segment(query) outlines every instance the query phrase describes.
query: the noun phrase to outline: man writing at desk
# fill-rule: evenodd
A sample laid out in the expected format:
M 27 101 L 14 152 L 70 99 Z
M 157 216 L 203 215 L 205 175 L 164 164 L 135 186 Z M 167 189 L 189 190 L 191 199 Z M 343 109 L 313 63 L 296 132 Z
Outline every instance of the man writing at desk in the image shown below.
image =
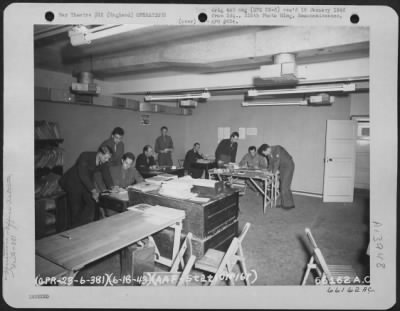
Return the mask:
M 248 149 L 248 153 L 245 155 L 243 157 L 239 163 L 239 166 L 242 168 L 258 169 L 263 168 L 267 168 L 267 164 L 266 160 L 259 155 L 255 146 L 250 146 Z
M 196 142 L 191 150 L 189 150 L 186 154 L 184 162 L 184 166 L 185 174 L 188 174 L 194 178 L 199 178 L 201 177 L 203 173 L 203 169 L 199 168 L 195 168 L 191 166 L 198 161 L 197 160 L 199 159 L 204 159 L 203 155 L 199 153 L 200 147 L 200 143 Z
M 146 145 L 143 149 L 143 153 L 140 154 L 137 159 L 136 164 L 136 168 L 139 172 L 143 171 L 147 171 L 151 169 L 156 169 L 157 167 L 155 160 L 153 156 L 153 150 L 151 146 L 150 145 Z

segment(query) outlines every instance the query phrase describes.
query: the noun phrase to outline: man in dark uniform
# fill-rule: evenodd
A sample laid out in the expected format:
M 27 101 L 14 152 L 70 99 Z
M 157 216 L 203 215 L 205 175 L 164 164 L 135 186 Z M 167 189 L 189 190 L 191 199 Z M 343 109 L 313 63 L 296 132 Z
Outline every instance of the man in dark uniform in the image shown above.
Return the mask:
M 136 168 L 139 172 L 143 171 L 147 171 L 150 169 L 155 169 L 157 166 L 155 160 L 153 156 L 153 150 L 151 146 L 150 145 L 146 145 L 143 149 L 143 153 L 141 153 L 138 157 L 136 161 Z
M 192 167 L 192 163 L 196 163 L 197 159 L 201 159 L 205 158 L 199 153 L 200 147 L 200 143 L 196 142 L 191 150 L 189 150 L 186 154 L 184 162 L 184 167 L 185 173 L 187 172 L 188 174 L 194 178 L 199 178 L 201 177 L 203 173 L 203 169 L 199 168 Z
M 260 155 L 266 157 L 268 160 L 268 169 L 274 173 L 279 171 L 280 175 L 280 188 L 281 206 L 276 206 L 285 209 L 291 209 L 295 207 L 291 190 L 291 184 L 294 172 L 295 165 L 293 160 L 291 156 L 283 147 L 279 145 L 275 146 L 269 146 L 268 144 L 264 144 L 260 146 L 258 151 Z
M 225 139 L 221 140 L 215 152 L 215 154 L 216 162 L 222 164 L 227 164 L 230 162 L 235 162 L 238 145 L 239 134 L 238 132 L 234 132 L 230 135 L 230 139 Z
M 109 166 L 120 165 L 122 156 L 123 156 L 124 152 L 124 145 L 123 141 L 124 131 L 121 127 L 115 127 L 111 134 L 111 137 L 103 142 L 100 146 L 106 146 L 110 147 L 113 151 L 113 153 L 112 157 L 107 164 L 111 165 Z
M 164 126 L 162 127 L 161 128 L 161 136 L 160 136 L 156 139 L 154 148 L 156 153 L 158 154 L 158 162 L 159 166 L 172 166 L 173 164 L 171 152 L 173 151 L 174 147 L 173 142 L 171 136 L 167 135 L 168 131 L 168 127 Z
M 68 205 L 71 211 L 71 224 L 73 228 L 93 221 L 95 216 L 96 202 L 98 199 L 99 193 L 95 186 L 94 175 L 96 172 L 100 172 L 103 177 L 106 187 L 110 188 L 113 184 L 107 164 L 114 151 L 107 146 L 101 146 L 97 152 L 82 152 L 76 162 L 74 166 L 69 169 L 60 179 L 59 184 L 66 192 Z

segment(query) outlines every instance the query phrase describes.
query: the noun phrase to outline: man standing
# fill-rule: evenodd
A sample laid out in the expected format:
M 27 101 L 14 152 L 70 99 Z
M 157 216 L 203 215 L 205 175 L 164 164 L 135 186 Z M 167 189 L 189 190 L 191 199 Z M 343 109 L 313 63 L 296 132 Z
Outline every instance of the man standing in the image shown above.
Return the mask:
M 100 146 L 106 146 L 110 147 L 113 151 L 113 155 L 109 162 L 109 165 L 112 166 L 116 165 L 120 165 L 122 156 L 124 153 L 124 143 L 122 142 L 124 134 L 124 130 L 120 127 L 115 127 L 111 134 L 111 137 L 103 142 Z
M 200 145 L 197 141 L 191 150 L 189 150 L 186 154 L 184 162 L 184 166 L 185 174 L 187 173 L 188 174 L 194 178 L 199 178 L 201 177 L 203 173 L 203 169 L 197 168 L 192 167 L 192 164 L 197 163 L 195 162 L 199 159 L 203 159 L 204 158 L 202 154 L 201 155 L 199 151 L 200 149 Z
M 173 164 L 171 152 L 172 152 L 174 148 L 173 143 L 171 136 L 167 136 L 168 130 L 167 126 L 163 126 L 162 128 L 161 126 L 161 136 L 158 137 L 155 142 L 155 151 L 158 155 L 158 162 L 159 166 L 172 166 Z
M 234 132 L 230 135 L 230 139 L 225 139 L 221 140 L 215 152 L 215 154 L 216 162 L 222 164 L 227 164 L 230 162 L 235 162 L 238 145 L 239 134 L 238 132 Z
M 291 209 L 295 207 L 291 190 L 291 184 L 294 172 L 295 165 L 293 160 L 291 156 L 283 147 L 279 145 L 275 146 L 269 146 L 268 144 L 264 144 L 260 146 L 258 151 L 260 155 L 266 157 L 268 160 L 268 169 L 275 173 L 279 171 L 280 175 L 280 194 L 282 206 L 276 206 L 285 209 Z
M 267 163 L 265 159 L 258 154 L 257 155 L 257 150 L 255 146 L 251 146 L 248 148 L 248 152 L 247 154 L 243 156 L 242 160 L 239 162 L 239 166 L 243 168 L 257 169 L 262 168 L 267 168 Z
M 111 187 L 113 183 L 108 168 L 106 164 L 112 156 L 113 151 L 107 146 L 101 146 L 97 152 L 82 152 L 76 162 L 74 166 L 69 169 L 60 179 L 59 184 L 67 194 L 67 199 L 68 205 L 71 211 L 71 223 L 73 228 L 93 221 L 95 216 L 96 203 L 94 202 L 98 201 L 99 193 L 94 182 L 94 176 L 96 172 L 100 173 L 107 188 Z

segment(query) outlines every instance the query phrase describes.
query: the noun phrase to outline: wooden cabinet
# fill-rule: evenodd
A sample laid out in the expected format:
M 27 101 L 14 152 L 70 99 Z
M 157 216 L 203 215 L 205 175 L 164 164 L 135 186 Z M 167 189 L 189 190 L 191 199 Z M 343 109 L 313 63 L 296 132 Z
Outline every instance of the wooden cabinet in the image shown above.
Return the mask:
M 179 199 L 162 196 L 156 192 L 151 192 L 145 193 L 129 189 L 129 196 L 131 205 L 142 203 L 146 203 L 152 205 L 159 205 L 173 208 L 183 210 L 186 212 L 186 216 L 183 222 L 183 232 L 190 232 L 195 236 L 201 238 L 205 238 L 214 234 L 224 226 L 224 224 L 233 222 L 238 216 L 238 194 L 236 191 L 228 190 L 225 192 L 215 196 L 215 198 L 206 203 L 197 203 L 186 200 Z
M 225 193 L 221 193 L 208 202 L 202 204 L 163 196 L 155 192 L 151 192 L 145 193 L 133 190 L 129 190 L 130 205 L 145 203 L 152 205 L 160 205 L 186 211 L 186 216 L 183 222 L 183 237 L 190 231 L 193 235 L 192 242 L 194 255 L 198 257 L 202 256 L 208 248 L 214 248 L 225 252 L 233 238 L 238 235 L 238 212 L 239 208 L 238 195 L 237 191 L 226 189 Z M 166 229 L 154 235 L 154 239 L 159 249 L 162 256 L 170 257 L 172 253 L 173 231 Z

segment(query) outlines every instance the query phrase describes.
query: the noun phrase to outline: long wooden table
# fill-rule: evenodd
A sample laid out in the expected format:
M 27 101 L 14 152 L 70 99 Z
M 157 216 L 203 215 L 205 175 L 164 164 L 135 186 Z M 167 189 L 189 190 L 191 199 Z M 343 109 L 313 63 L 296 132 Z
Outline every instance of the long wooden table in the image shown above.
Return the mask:
M 279 173 L 272 174 L 274 173 L 265 170 L 253 169 L 238 169 L 234 170 L 224 169 L 213 169 L 209 171 L 209 175 L 214 175 L 221 181 L 223 176 L 227 177 L 231 183 L 237 178 L 249 180 L 263 196 L 263 212 L 265 213 L 268 205 L 271 208 L 276 207 L 277 200 L 279 196 Z M 255 181 L 260 179 L 263 183 L 263 188 Z
M 185 212 L 175 209 L 158 206 L 151 206 L 144 210 L 137 209 L 128 211 L 82 226 L 36 241 L 36 254 L 42 258 L 67 270 L 69 275 L 75 276 L 78 271 L 88 264 L 94 261 L 152 235 L 168 227 L 173 227 L 175 230 L 175 235 L 173 249 L 172 258 L 164 258 L 162 263 L 170 265 L 178 252 L 182 222 L 185 217 Z

